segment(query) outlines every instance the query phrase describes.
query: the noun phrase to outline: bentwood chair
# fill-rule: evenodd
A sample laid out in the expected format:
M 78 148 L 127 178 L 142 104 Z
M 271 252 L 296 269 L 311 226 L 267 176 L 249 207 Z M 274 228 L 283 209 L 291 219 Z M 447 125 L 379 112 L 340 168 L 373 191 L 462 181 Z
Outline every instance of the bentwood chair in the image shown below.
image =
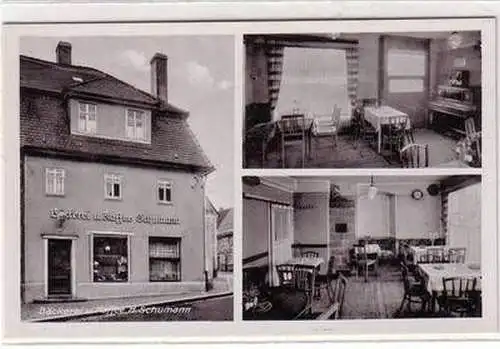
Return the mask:
M 404 146 L 399 152 L 400 160 L 403 168 L 420 168 L 429 166 L 429 148 L 428 144 L 418 144 L 412 143 Z
M 335 291 L 334 296 L 332 302 L 326 311 L 320 314 L 315 320 L 330 320 L 341 319 L 343 315 L 343 310 L 346 288 L 347 290 L 347 278 L 343 275 L 339 275 L 339 276 L 336 282 Z
M 448 259 L 449 263 L 465 263 L 466 257 L 466 248 L 449 248 L 448 251 Z
M 473 313 L 474 305 L 476 300 L 474 296 L 475 290 L 476 292 L 477 279 L 473 277 L 450 277 L 448 278 L 443 278 L 443 293 L 438 299 L 440 309 L 445 311 L 446 315 L 451 316 L 457 313 L 460 317 L 469 316 Z
M 421 305 L 420 311 L 424 311 L 430 299 L 430 294 L 426 291 L 423 283 L 410 280 L 409 273 L 407 266 L 401 263 L 401 269 L 404 289 L 404 293 L 402 301 L 397 314 L 401 314 L 406 302 L 408 312 L 412 312 L 411 306 L 414 302 Z
M 301 153 L 302 157 L 302 167 L 305 167 L 306 151 L 306 122 L 304 114 L 298 114 L 296 115 L 283 115 L 277 123 L 281 136 L 281 155 L 282 167 L 285 168 L 286 156 L 285 149 L 287 145 L 294 144 L 300 142 Z

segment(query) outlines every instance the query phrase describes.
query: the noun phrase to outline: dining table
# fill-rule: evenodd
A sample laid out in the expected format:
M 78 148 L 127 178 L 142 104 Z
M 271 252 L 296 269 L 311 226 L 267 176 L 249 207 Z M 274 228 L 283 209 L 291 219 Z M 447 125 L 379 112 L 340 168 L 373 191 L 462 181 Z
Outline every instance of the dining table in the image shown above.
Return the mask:
M 382 125 L 387 125 L 392 123 L 393 119 L 406 118 L 406 129 L 411 129 L 411 122 L 409 116 L 407 114 L 387 105 L 381 105 L 379 106 L 368 106 L 364 108 L 364 116 L 365 120 L 371 124 L 375 129 L 377 133 L 378 137 L 378 153 L 381 153 L 382 133 Z
M 476 278 L 476 290 L 481 291 L 481 267 L 479 263 L 474 263 L 427 263 L 417 264 L 423 278 L 425 288 L 432 295 L 432 300 L 430 305 L 433 309 L 438 295 L 444 291 L 443 278 L 459 277 L 460 278 Z
M 363 247 L 364 246 L 355 246 L 354 248 L 356 256 L 357 255 L 361 255 L 365 253 L 365 250 L 367 255 L 372 255 L 376 254 L 379 257 L 382 251 L 380 245 L 376 244 L 367 244 Z
M 449 246 L 442 246 L 433 245 L 429 246 L 409 246 L 410 254 L 412 255 L 414 264 L 418 264 L 418 262 L 421 258 L 422 256 L 427 255 L 428 250 L 434 248 L 442 248 L 444 252 L 445 255 L 448 254 Z

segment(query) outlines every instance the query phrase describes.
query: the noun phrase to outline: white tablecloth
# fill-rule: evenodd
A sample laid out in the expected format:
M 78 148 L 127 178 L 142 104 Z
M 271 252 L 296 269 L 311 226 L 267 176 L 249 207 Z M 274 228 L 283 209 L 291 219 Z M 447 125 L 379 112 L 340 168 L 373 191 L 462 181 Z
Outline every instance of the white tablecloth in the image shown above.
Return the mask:
M 376 130 L 376 131 L 380 131 L 382 125 L 391 123 L 391 119 L 396 118 L 406 118 L 406 127 L 408 130 L 411 126 L 411 121 L 407 114 L 388 106 L 383 106 L 377 107 L 373 106 L 369 106 L 364 108 L 364 114 L 365 120 L 369 122 Z
M 381 253 L 381 249 L 379 245 L 377 244 L 368 244 L 364 247 L 366 248 L 366 253 L 369 254 L 375 254 L 380 255 Z M 355 248 L 355 252 L 358 256 L 358 254 L 364 254 L 363 247 L 356 246 Z
M 286 262 L 286 264 L 288 264 L 304 266 L 317 268 L 319 266 L 324 262 L 323 258 L 317 257 L 294 257 Z
M 426 264 L 419 264 L 418 267 L 423 273 L 424 278 L 427 290 L 431 293 L 434 292 L 443 292 L 443 278 L 456 277 L 476 277 L 477 279 L 476 290 L 481 290 L 481 270 L 479 265 L 472 264 L 450 263 L 441 263 L 437 264 L 431 263 Z
M 449 247 L 447 246 L 410 246 L 409 248 L 411 253 L 413 256 L 413 261 L 416 265 L 421 257 L 421 256 L 426 255 L 429 248 L 443 248 L 445 254 L 449 253 L 448 252 Z

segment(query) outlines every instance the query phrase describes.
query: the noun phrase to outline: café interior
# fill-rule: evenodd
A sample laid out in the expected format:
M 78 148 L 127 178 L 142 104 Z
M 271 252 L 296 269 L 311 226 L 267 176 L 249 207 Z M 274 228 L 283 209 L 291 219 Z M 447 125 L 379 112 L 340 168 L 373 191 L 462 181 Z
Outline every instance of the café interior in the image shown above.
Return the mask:
M 481 279 L 481 177 L 473 175 L 442 176 L 438 175 L 365 175 L 342 176 L 287 177 L 283 176 L 243 177 L 243 247 L 242 251 L 243 289 L 243 320 L 333 320 L 358 319 L 482 317 Z
M 245 168 L 374 168 L 431 167 L 458 168 L 481 167 L 481 31 L 451 31 L 445 32 L 356 33 L 249 35 L 244 36 L 246 52 L 244 138 L 243 160 Z

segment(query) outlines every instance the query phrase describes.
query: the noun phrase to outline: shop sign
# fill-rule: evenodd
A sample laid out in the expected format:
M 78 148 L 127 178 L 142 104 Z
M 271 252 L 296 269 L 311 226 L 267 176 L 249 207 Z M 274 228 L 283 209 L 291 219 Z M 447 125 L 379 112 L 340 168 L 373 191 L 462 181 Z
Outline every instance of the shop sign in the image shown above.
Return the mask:
M 132 216 L 123 214 L 118 212 L 108 211 L 96 212 L 74 209 L 64 209 L 54 208 L 49 211 L 49 217 L 53 219 L 62 220 L 98 221 L 107 222 L 112 222 L 117 224 L 128 223 L 156 224 L 175 225 L 181 224 L 178 217 L 172 217 L 153 215 L 149 215 L 141 213 Z

